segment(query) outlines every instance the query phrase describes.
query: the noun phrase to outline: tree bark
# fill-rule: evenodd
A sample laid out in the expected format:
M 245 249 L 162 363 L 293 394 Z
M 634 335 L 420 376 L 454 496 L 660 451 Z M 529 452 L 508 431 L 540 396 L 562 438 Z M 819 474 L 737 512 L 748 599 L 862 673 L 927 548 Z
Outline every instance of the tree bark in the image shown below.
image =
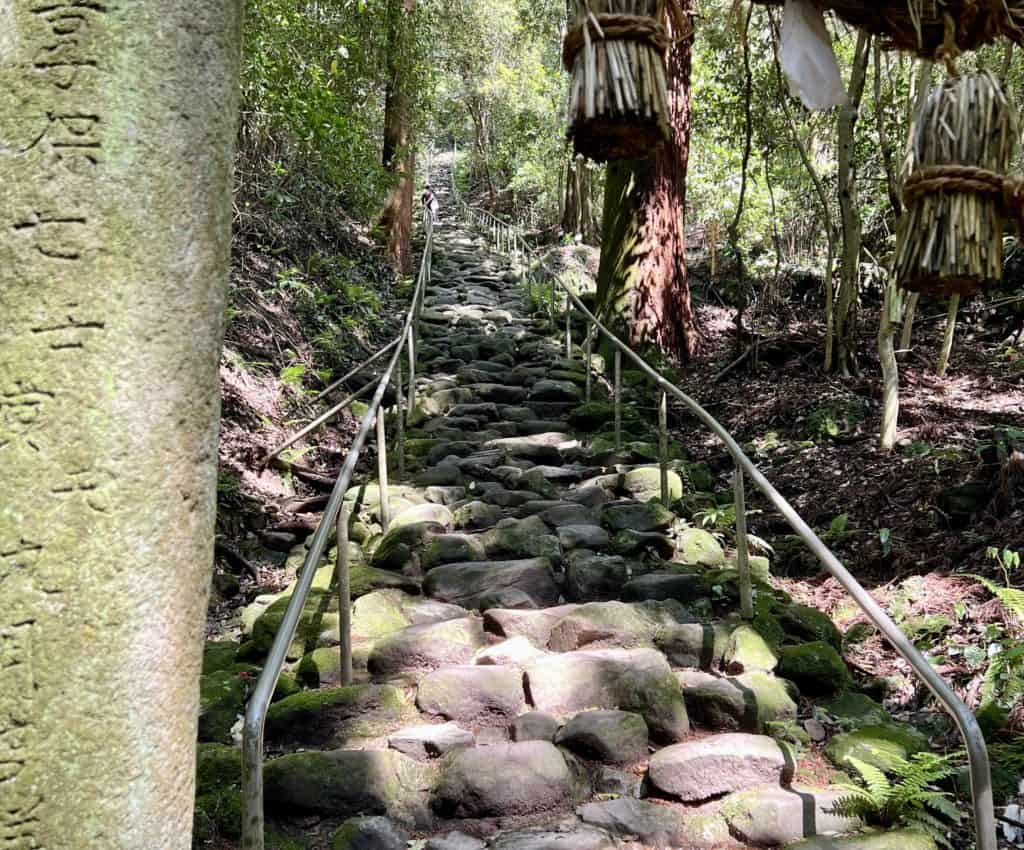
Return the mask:
M 893 449 L 896 444 L 900 403 L 899 394 L 899 372 L 894 346 L 894 326 L 893 317 L 896 312 L 892 300 L 898 296 L 895 283 L 889 283 L 886 288 L 881 312 L 878 342 L 878 349 L 882 373 L 882 415 L 880 433 L 880 445 L 882 449 L 888 451 Z
M 136 0 L 128 4 L 0 0 L 0 429 L 0 462 L 4 483 L 0 523 L 0 848 L 185 850 L 190 847 L 202 641 L 214 552 L 219 404 L 218 371 L 230 251 L 232 164 L 237 112 L 242 2 Z
M 668 113 L 671 137 L 662 148 L 646 160 L 610 165 L 606 182 L 604 227 L 598 286 L 598 304 L 626 320 L 631 344 L 656 346 L 667 355 L 687 362 L 699 349 L 700 337 L 690 296 L 685 258 L 685 196 L 690 138 L 690 83 L 692 67 L 692 37 L 672 43 L 667 55 Z M 691 2 L 683 2 L 684 12 L 690 13 Z
M 594 244 L 598 233 L 593 207 L 592 175 L 582 156 L 578 156 L 567 162 L 562 232 L 580 236 L 585 244 Z
M 389 258 L 394 267 L 404 275 L 412 272 L 411 240 L 413 211 L 415 161 L 412 140 L 408 63 L 403 60 L 403 47 L 410 24 L 409 20 L 415 8 L 415 0 L 389 0 L 387 11 L 389 21 L 387 57 L 388 71 L 385 95 L 385 107 L 382 161 L 385 170 L 392 175 L 393 182 L 381 215 L 381 225 L 384 230 Z
M 960 299 L 959 293 L 955 293 L 950 296 L 948 307 L 947 320 L 944 332 L 943 342 L 936 368 L 936 375 L 941 378 L 945 376 L 953 346 L 957 316 Z
M 839 370 L 845 375 L 857 372 L 856 347 L 857 317 L 857 305 L 859 290 L 859 265 L 861 250 L 861 223 L 856 179 L 855 152 L 856 126 L 866 78 L 866 73 L 870 51 L 871 36 L 860 30 L 858 36 L 848 94 L 849 100 L 847 105 L 839 108 L 838 132 L 839 154 L 839 196 L 843 235 L 843 250 L 840 284 L 835 326 Z

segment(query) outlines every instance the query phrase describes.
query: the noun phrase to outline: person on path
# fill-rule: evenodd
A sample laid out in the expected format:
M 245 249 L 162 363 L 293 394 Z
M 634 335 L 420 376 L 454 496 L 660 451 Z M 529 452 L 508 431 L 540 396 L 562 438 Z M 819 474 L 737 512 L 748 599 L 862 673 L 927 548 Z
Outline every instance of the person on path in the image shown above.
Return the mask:
M 430 219 L 433 224 L 438 223 L 439 202 L 430 185 L 426 183 L 421 199 L 425 214 L 429 213 Z

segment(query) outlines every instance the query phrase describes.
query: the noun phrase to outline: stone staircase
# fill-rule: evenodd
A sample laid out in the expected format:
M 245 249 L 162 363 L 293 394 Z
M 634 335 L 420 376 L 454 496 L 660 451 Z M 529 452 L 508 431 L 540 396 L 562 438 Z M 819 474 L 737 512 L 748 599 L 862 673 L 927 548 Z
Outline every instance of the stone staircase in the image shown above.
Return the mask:
M 636 405 L 650 404 L 651 392 L 628 372 L 625 446 L 617 452 L 609 435 L 612 409 L 599 382 L 591 404 L 582 403 L 585 375 L 579 354 L 570 359 L 547 319 L 534 317 L 512 270 L 450 219 L 438 231 L 433 283 L 425 299 L 418 405 L 407 435 L 407 479 L 388 488 L 391 528 L 381 535 L 376 484 L 349 491 L 356 685 L 339 686 L 337 600 L 330 587 L 334 552 L 320 569 L 267 722 L 266 809 L 274 830 L 267 847 L 393 850 L 577 850 L 774 847 L 797 842 L 806 850 L 930 850 L 932 840 L 911 833 L 864 833 L 860 823 L 831 813 L 838 794 L 827 782 L 852 754 L 869 761 L 874 748 L 925 749 L 929 742 L 913 728 L 893 723 L 880 704 L 853 689 L 836 628 L 824 614 L 797 604 L 768 585 L 768 558 L 752 558 L 757 581 L 753 623 L 739 621 L 734 554 L 714 535 L 691 524 L 694 512 L 715 504 L 711 471 L 679 460 L 670 474 L 671 506 L 660 505 L 660 480 L 651 436 Z M 215 804 L 230 811 L 238 753 L 224 735 L 237 710 L 211 690 L 205 717 L 229 705 L 222 723 L 209 722 L 200 754 L 200 816 Z M 219 644 L 203 678 L 232 686 L 240 664 L 259 664 L 276 630 L 290 591 L 258 599 L 242 616 L 248 641 L 235 651 Z

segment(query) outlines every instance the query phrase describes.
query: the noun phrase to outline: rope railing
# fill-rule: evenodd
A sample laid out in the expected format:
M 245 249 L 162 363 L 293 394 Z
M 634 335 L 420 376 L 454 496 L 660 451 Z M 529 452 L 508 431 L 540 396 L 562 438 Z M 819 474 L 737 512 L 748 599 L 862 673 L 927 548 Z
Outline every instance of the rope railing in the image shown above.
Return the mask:
M 669 396 L 682 403 L 688 411 L 719 438 L 734 461 L 733 481 L 736 530 L 737 567 L 742 617 L 751 619 L 753 591 L 749 565 L 745 507 L 745 479 L 749 478 L 765 498 L 784 518 L 796 534 L 825 568 L 840 584 L 953 718 L 964 742 L 968 759 L 975 826 L 976 850 L 997 850 L 996 825 L 989 758 L 983 734 L 972 712 L 890 617 L 747 456 L 726 428 L 696 401 L 672 383 L 611 331 L 594 315 L 555 271 L 537 261 L 551 281 L 550 308 L 553 324 L 556 287 L 563 289 L 565 300 L 567 353 L 572 356 L 571 313 L 573 307 L 582 314 L 586 323 L 585 351 L 588 401 L 590 393 L 591 360 L 594 336 L 600 333 L 614 349 L 614 390 L 616 446 L 621 446 L 621 360 L 625 357 L 650 379 L 661 392 L 659 411 L 661 486 L 663 500 L 667 505 L 667 420 L 666 409 Z M 470 209 L 456 193 L 456 200 L 465 211 Z M 492 235 L 492 242 L 497 249 L 500 245 Z
M 408 400 L 410 412 L 414 404 L 418 329 L 424 294 L 432 276 L 433 226 L 428 217 L 424 218 L 426 238 L 413 298 L 402 328 L 395 340 L 372 359 L 394 349 L 358 428 L 318 526 L 312 538 L 298 579 L 254 690 L 248 701 L 243 726 L 242 757 L 242 850 L 264 850 L 264 804 L 263 765 L 264 731 L 268 708 L 312 587 L 317 570 L 337 521 L 339 620 L 342 684 L 352 684 L 349 581 L 347 552 L 348 532 L 348 511 L 344 506 L 344 499 L 371 428 L 376 424 L 381 526 L 387 531 L 389 511 L 387 454 L 383 399 L 394 376 L 397 393 L 397 411 L 399 471 L 404 453 L 404 420 L 401 365 L 403 351 L 407 345 L 410 368 Z

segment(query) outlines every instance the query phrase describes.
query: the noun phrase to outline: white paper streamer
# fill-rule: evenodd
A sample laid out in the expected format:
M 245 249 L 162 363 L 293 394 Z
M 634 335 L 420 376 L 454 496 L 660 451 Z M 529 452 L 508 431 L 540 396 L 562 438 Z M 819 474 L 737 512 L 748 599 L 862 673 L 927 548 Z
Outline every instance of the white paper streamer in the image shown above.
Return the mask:
M 780 50 L 782 68 L 788 80 L 791 93 L 799 98 L 809 110 L 822 110 L 846 103 L 847 97 L 829 35 L 826 28 L 821 10 L 809 0 L 787 0 L 784 11 Z

